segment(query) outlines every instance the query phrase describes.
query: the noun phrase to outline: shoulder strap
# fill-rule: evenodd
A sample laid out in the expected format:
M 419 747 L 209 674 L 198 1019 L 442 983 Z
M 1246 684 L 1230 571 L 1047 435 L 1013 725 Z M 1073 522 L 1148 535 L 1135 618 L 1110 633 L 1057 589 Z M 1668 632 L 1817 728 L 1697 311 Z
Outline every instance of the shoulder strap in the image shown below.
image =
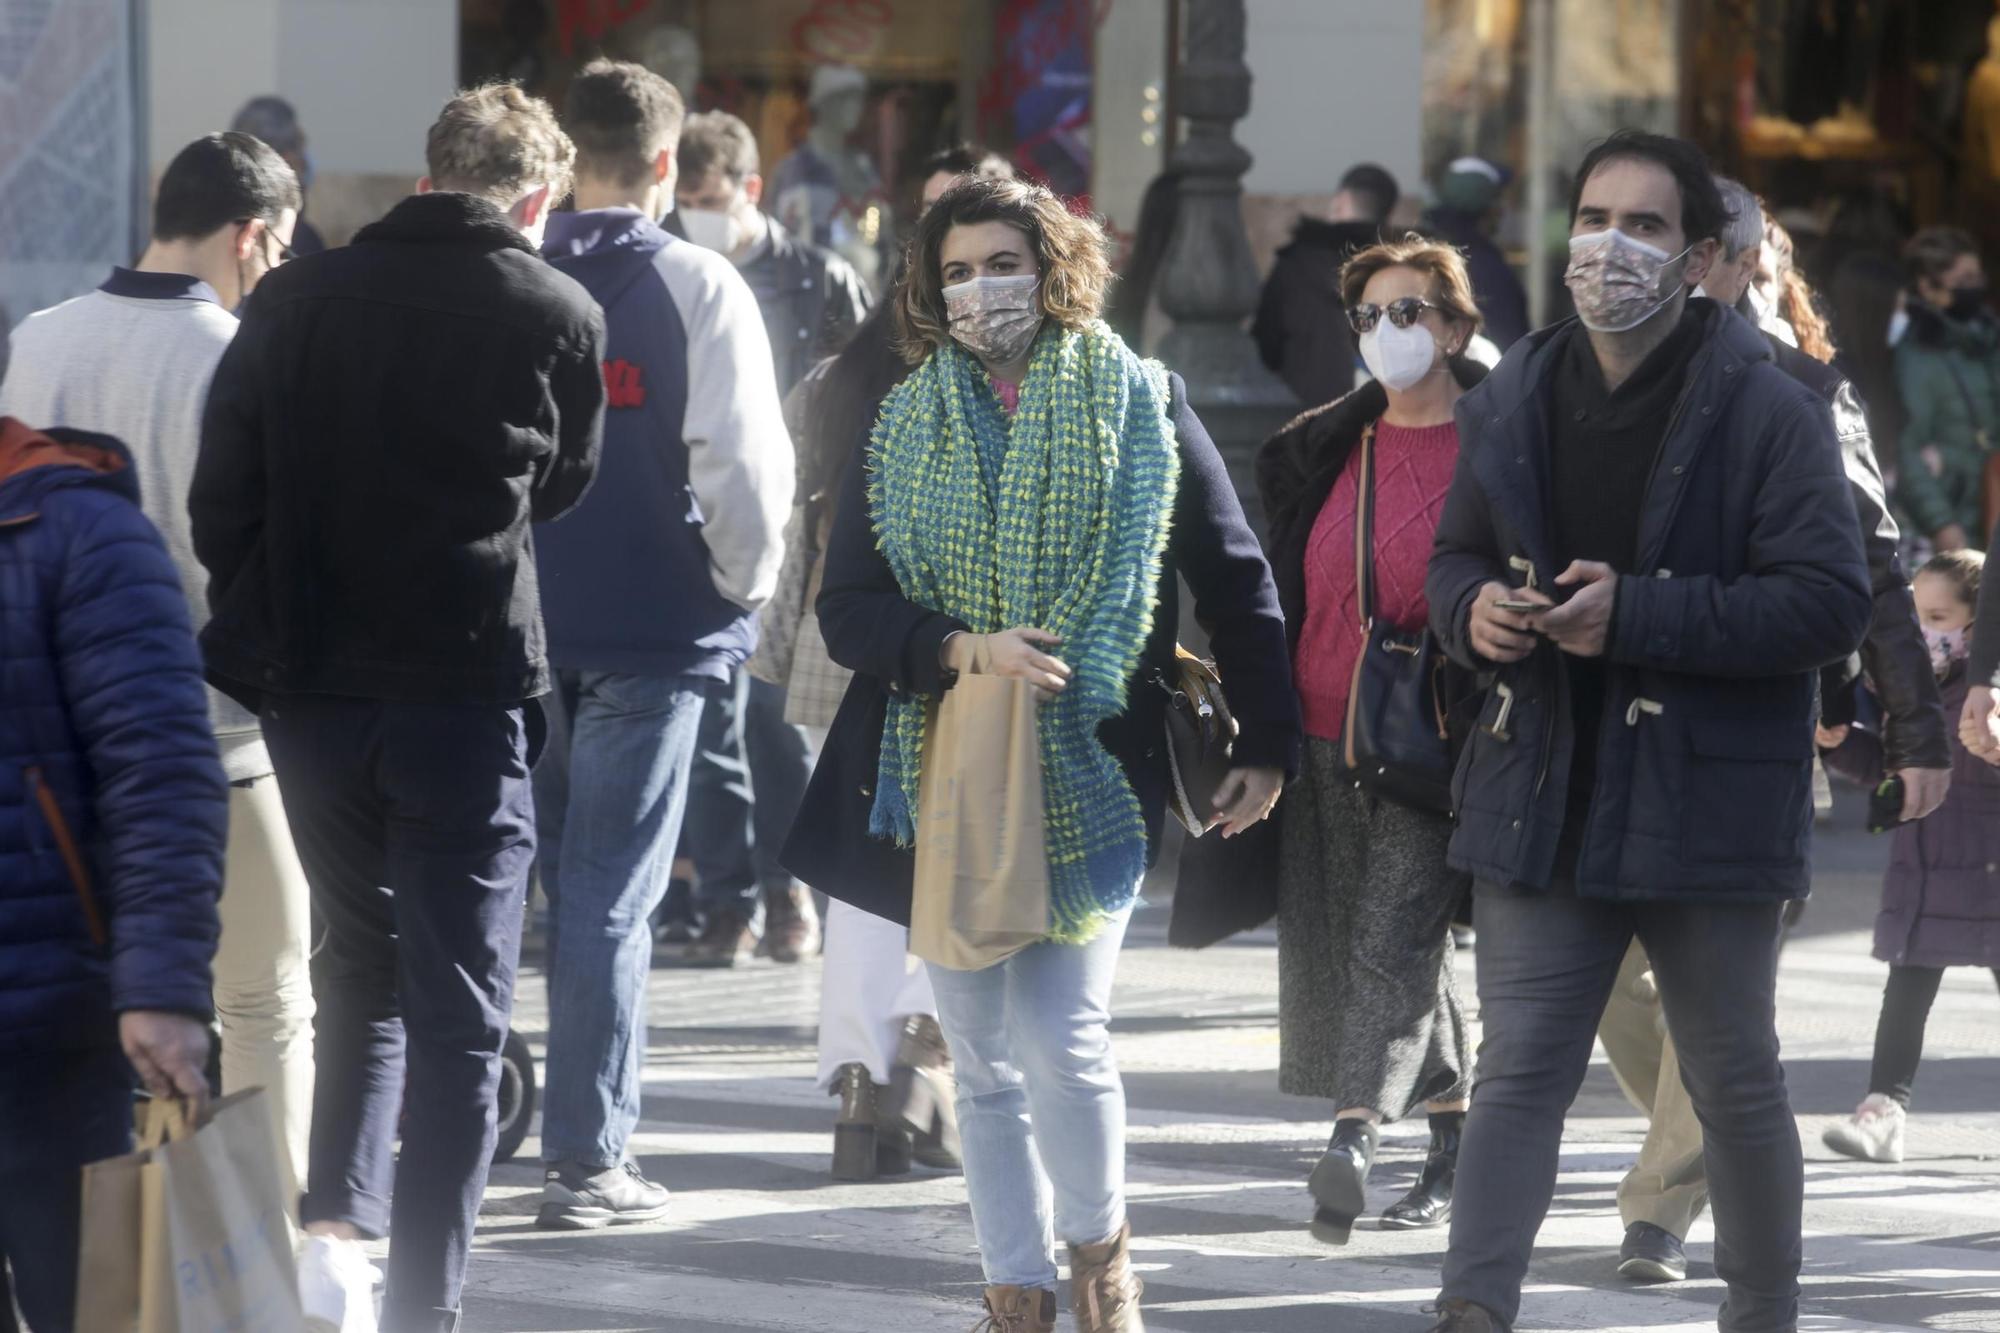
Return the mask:
M 1376 432 L 1376 422 L 1371 421 L 1365 428 L 1358 449 L 1358 465 L 1356 485 L 1356 545 L 1355 568 L 1358 609 L 1364 637 L 1371 631 L 1373 618 L 1372 595 L 1372 537 L 1373 491 L 1372 468 L 1373 448 Z

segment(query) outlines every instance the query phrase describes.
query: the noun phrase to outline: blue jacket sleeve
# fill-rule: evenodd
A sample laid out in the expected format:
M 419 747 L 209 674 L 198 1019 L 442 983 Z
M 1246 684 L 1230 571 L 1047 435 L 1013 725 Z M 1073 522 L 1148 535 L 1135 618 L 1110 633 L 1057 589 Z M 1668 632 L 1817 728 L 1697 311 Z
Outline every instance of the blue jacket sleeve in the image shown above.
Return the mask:
M 164 1010 L 205 1017 L 211 1012 L 211 960 L 216 946 L 227 820 L 228 789 L 211 729 L 200 661 L 177 571 L 152 525 L 133 504 L 98 492 L 77 489 L 49 508 L 71 525 L 56 608 L 55 643 L 65 703 L 92 776 L 96 886 L 109 934 L 111 1000 L 116 1010 Z
M 1869 628 L 1873 608 L 1868 571 L 1840 448 L 1825 403 L 1802 396 L 1777 424 L 1755 493 L 1745 572 L 1730 582 L 1714 576 L 1621 579 L 1606 657 L 1629 665 L 1714 676 L 1759 677 L 1815 670 L 1856 650 Z
M 1281 768 L 1289 779 L 1298 773 L 1303 732 L 1284 621 L 1272 575 L 1259 542 L 1244 517 L 1237 491 L 1210 436 L 1187 402 L 1179 376 L 1173 378 L 1174 424 L 1181 471 L 1170 540 L 1172 559 L 1194 595 L 1196 618 L 1207 634 L 1231 709 L 1240 729 L 1232 754 L 1239 766 Z

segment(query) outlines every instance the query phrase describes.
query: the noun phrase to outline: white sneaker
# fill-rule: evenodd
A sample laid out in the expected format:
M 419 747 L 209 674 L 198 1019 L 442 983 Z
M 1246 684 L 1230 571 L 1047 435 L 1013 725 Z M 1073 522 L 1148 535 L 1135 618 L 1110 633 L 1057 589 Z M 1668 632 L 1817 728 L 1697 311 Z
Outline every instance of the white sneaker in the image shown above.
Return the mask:
M 374 1290 L 382 1275 L 369 1260 L 361 1242 L 322 1236 L 309 1236 L 298 1261 L 300 1298 L 307 1333 L 378 1333 Z
M 1903 1160 L 1906 1112 L 1902 1105 L 1886 1095 L 1877 1093 L 1868 1096 L 1848 1120 L 1836 1123 L 1825 1130 L 1822 1137 L 1827 1147 L 1846 1156 L 1881 1163 L 1899 1163 Z

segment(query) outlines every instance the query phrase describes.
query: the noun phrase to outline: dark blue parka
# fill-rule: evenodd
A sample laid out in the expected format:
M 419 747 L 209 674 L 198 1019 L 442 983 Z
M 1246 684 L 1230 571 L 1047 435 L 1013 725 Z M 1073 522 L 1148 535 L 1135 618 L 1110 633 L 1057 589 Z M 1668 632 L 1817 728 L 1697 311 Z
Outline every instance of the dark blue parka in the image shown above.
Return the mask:
M 0 417 L 0 1063 L 117 1043 L 115 1014 L 136 1009 L 208 1014 L 227 818 L 227 787 L 211 731 L 199 657 L 177 570 L 141 509 L 129 457 L 114 441 L 74 431 L 43 435 Z
M 1576 879 L 1581 896 L 1617 900 L 1774 900 L 1806 895 L 1817 670 L 1855 650 L 1871 621 L 1869 576 L 1828 405 L 1777 368 L 1762 336 L 1736 314 L 1702 301 L 1707 327 L 1659 451 L 1641 512 L 1637 568 L 1622 572 L 1605 654 L 1609 667 L 1595 783 Z M 1459 405 L 1460 463 L 1440 521 L 1427 586 L 1434 632 L 1462 665 L 1492 669 L 1470 646 L 1467 615 L 1481 585 L 1493 579 L 1520 587 L 1524 560 L 1546 591 L 1560 572 L 1547 510 L 1551 379 L 1567 337 L 1586 336 L 1573 322 L 1529 336 Z M 1484 880 L 1546 889 L 1552 880 L 1567 802 L 1573 733 L 1564 654 L 1545 641 L 1524 662 L 1500 667 L 1457 774 L 1451 864 Z

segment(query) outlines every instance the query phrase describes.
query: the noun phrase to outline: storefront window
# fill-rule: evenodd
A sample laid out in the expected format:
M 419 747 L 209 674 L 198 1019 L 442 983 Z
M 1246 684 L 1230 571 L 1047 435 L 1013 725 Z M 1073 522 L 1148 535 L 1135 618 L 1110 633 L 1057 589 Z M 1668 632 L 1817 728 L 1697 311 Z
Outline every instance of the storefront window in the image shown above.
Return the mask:
M 765 205 L 782 223 L 842 252 L 878 286 L 886 280 L 913 215 L 919 167 L 928 154 L 962 139 L 979 140 L 1011 155 L 1018 170 L 1088 204 L 1093 192 L 1094 38 L 1111 0 L 691 0 L 463 0 L 460 74 L 466 81 L 508 77 L 557 102 L 577 69 L 599 55 L 641 62 L 673 81 L 694 110 L 722 109 L 743 118 L 757 136 L 766 184 Z

